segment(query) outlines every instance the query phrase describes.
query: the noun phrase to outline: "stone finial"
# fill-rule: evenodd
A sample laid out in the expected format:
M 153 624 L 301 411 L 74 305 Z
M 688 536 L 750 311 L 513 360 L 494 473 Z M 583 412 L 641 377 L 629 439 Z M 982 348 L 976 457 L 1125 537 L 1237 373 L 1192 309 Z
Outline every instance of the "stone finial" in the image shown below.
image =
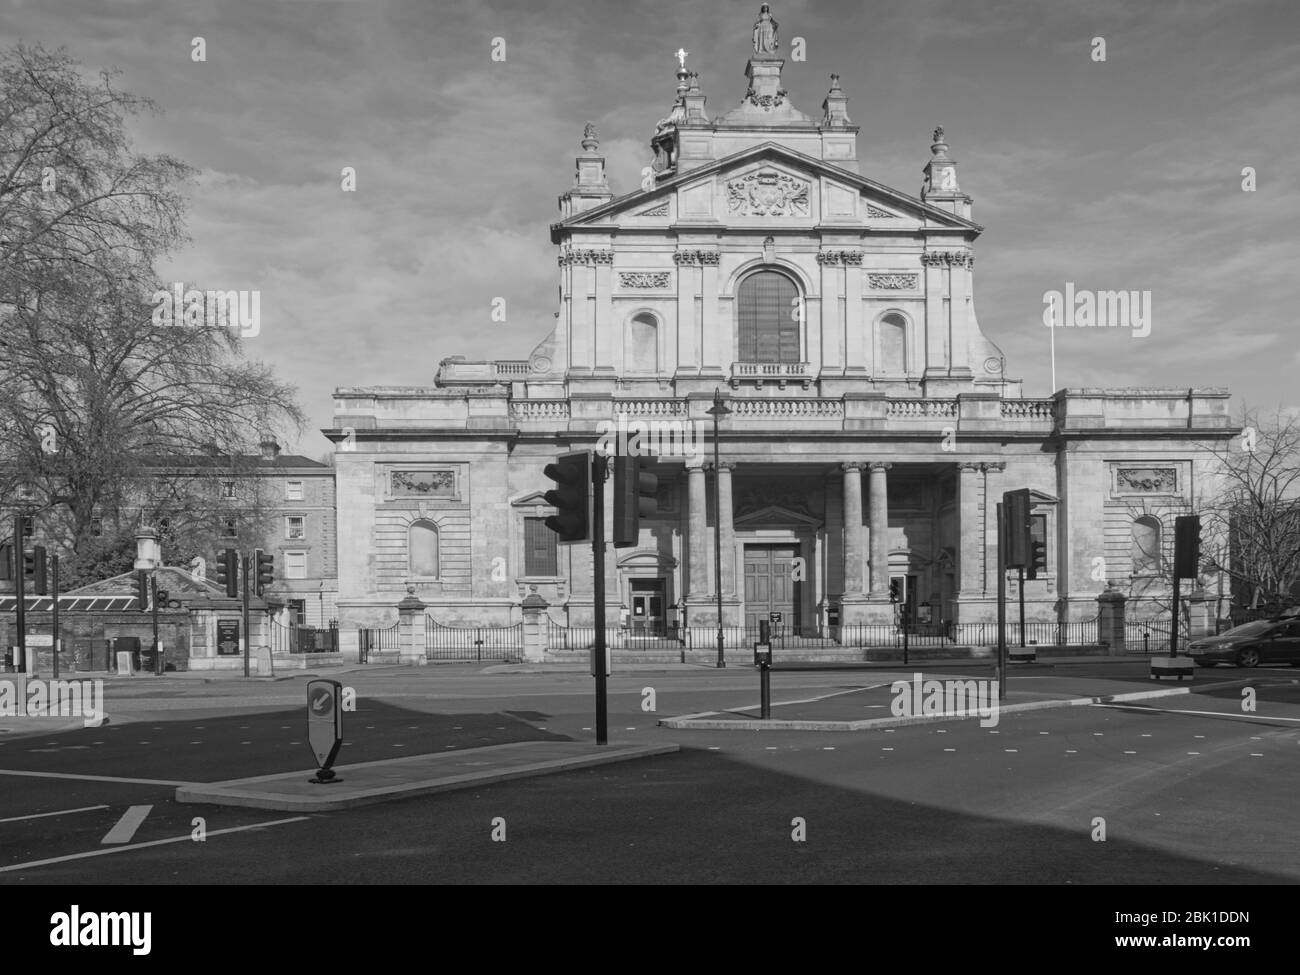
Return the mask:
M 594 152 L 598 149 L 599 144 L 594 123 L 587 121 L 584 127 L 582 142 L 582 148 L 587 152 Z
M 822 104 L 823 112 L 822 125 L 846 125 L 852 123 L 847 114 L 847 104 L 848 98 L 844 93 L 840 85 L 840 76 L 836 74 L 830 74 L 831 83 L 826 97 Z
M 950 159 L 948 152 L 950 147 L 946 140 L 943 127 L 939 126 L 934 129 L 933 136 L 933 142 L 931 147 L 933 160 L 946 161 Z

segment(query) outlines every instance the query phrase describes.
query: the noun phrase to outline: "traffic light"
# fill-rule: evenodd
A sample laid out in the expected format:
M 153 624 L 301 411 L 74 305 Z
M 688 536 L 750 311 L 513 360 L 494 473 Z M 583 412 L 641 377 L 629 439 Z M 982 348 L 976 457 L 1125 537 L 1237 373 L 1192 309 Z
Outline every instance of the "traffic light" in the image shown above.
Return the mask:
M 224 586 L 227 596 L 233 598 L 238 596 L 238 558 L 236 550 L 228 548 L 220 552 L 216 561 L 216 581 L 219 585 Z
M 1045 542 L 1035 539 L 1031 539 L 1029 547 L 1029 562 L 1026 568 L 1025 579 L 1030 580 L 1037 580 L 1039 572 L 1046 572 L 1047 567 Z
M 1008 568 L 1024 568 L 1029 564 L 1029 549 L 1032 536 L 1031 511 L 1032 503 L 1029 489 L 1021 489 L 1003 493 L 1004 549 L 1005 558 L 1004 565 Z
M 1174 576 L 1179 579 L 1197 577 L 1200 559 L 1200 518 L 1195 515 L 1175 517 Z
M 136 574 L 137 590 L 138 610 L 142 612 L 147 610 L 149 605 L 149 576 L 146 570 L 138 570 Z
M 169 591 L 164 589 L 157 589 L 156 596 L 157 604 L 159 608 L 166 608 L 169 602 L 170 596 Z
M 639 540 L 640 519 L 657 515 L 657 502 L 658 478 L 644 469 L 648 462 L 638 458 L 618 456 L 614 460 L 614 548 L 635 546 Z
M 254 591 L 256 595 L 261 596 L 266 588 L 274 583 L 274 556 L 259 549 L 257 549 L 253 560 L 255 585 Z
M 545 466 L 543 473 L 557 484 L 557 488 L 547 491 L 544 496 L 545 501 L 557 509 L 557 514 L 546 518 L 544 522 L 547 528 L 557 533 L 560 542 L 581 542 L 592 540 L 592 460 L 590 452 L 583 451 L 560 455 L 554 463 Z
M 33 592 L 37 595 L 46 595 L 48 591 L 46 549 L 42 546 L 34 546 L 32 551 L 23 553 L 24 565 L 23 578 L 33 580 Z
M 891 602 L 898 603 L 902 601 L 902 597 L 900 580 L 896 579 L 891 579 L 889 586 L 889 597 Z
M 13 547 L 12 543 L 7 542 L 5 543 L 0 543 L 0 580 L 5 581 L 13 580 L 14 567 L 13 562 Z

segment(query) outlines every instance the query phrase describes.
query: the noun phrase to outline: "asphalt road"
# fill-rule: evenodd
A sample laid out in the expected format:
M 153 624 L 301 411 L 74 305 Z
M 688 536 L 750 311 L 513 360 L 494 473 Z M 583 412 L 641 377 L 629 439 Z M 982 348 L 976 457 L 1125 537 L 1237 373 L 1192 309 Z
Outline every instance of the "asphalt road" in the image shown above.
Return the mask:
M 41 772 L 41 776 L 0 774 L 0 883 L 130 884 L 135 883 L 1022 883 L 1094 884 L 1293 883 L 1300 879 L 1300 831 L 1293 795 L 1300 750 L 1300 689 L 1293 669 L 1212 672 L 1215 679 L 1253 679 L 1255 711 L 1243 711 L 1240 689 L 1176 696 L 1130 706 L 1095 706 L 1006 714 L 993 729 L 974 719 L 850 733 L 670 731 L 655 726 L 659 716 L 755 703 L 758 677 L 749 669 L 639 674 L 611 678 L 610 740 L 681 743 L 679 754 L 308 817 L 173 802 L 174 785 L 313 767 L 305 738 L 303 681 L 140 684 L 109 690 L 109 725 L 59 732 L 0 735 L 0 772 Z M 358 693 L 357 713 L 346 715 L 343 763 L 533 738 L 592 738 L 592 679 L 584 674 L 486 674 L 468 666 L 344 675 Z M 773 697 L 824 693 L 883 680 L 877 671 L 777 673 Z M 102 842 L 133 806 L 149 806 L 126 843 Z M 1117 664 L 1106 673 L 1150 690 L 1143 671 Z M 655 689 L 656 713 L 642 710 L 645 687 Z M 1052 671 L 1040 669 L 1013 679 L 1052 681 Z M 199 818 L 207 839 L 195 842 Z

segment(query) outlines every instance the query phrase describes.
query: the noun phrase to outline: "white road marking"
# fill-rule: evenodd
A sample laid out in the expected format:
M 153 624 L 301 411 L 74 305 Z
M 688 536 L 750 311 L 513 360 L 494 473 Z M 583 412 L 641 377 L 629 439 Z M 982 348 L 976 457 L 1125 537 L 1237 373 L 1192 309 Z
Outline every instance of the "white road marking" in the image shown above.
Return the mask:
M 91 781 L 152 785 L 173 786 L 187 786 L 195 783 L 184 781 L 147 779 L 103 776 L 69 773 L 59 773 L 0 769 L 0 775 L 5 775 L 82 780 Z
M 954 752 L 957 750 L 954 748 L 945 748 L 944 751 L 947 752 Z
M 1066 754 L 1077 754 L 1077 750 L 1066 750 Z
M 102 839 L 100 844 L 122 844 L 129 843 L 152 809 L 152 805 L 134 805 L 129 807 L 120 819 Z
M 1300 718 L 1294 718 L 1227 712 L 1145 707 L 1135 705 L 1115 704 L 1103 704 L 1093 705 L 1108 708 L 1124 709 L 1142 712 L 1156 712 L 1221 717 L 1236 719 L 1270 721 L 1281 721 L 1300 722 Z
M 882 751 L 893 751 L 894 749 L 895 748 L 889 747 L 882 747 Z
M 1005 752 L 1010 753 L 1017 753 L 1018 749 L 1004 749 Z
M 59 811 L 0 819 L 0 823 L 4 823 L 39 818 L 49 817 L 75 813 L 109 808 L 109 805 L 99 805 L 69 809 Z
M 1135 751 L 1126 750 L 1123 754 L 1132 755 L 1137 754 L 1137 752 Z
M 108 849 L 91 851 L 1 867 L 0 872 L 9 872 L 79 859 L 113 854 L 131 850 L 183 842 L 193 842 L 192 834 L 187 833 L 183 836 L 120 846 Z M 306 815 L 292 818 L 206 832 L 206 836 L 210 838 L 219 835 L 309 820 Z
M 1200 755 L 1200 753 L 1195 751 L 1190 751 L 1186 753 L 1189 755 Z
M 1262 753 L 1250 753 L 1250 757 L 1264 757 Z

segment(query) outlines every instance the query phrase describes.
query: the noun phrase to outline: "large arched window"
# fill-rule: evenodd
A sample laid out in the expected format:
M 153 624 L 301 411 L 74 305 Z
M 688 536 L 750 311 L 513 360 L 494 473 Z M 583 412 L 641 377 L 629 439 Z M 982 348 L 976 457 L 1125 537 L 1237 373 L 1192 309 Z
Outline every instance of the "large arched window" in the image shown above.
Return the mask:
M 801 362 L 800 342 L 803 304 L 793 281 L 785 275 L 774 271 L 760 271 L 746 277 L 740 284 L 737 296 L 739 346 L 738 359 L 744 362 Z
M 625 374 L 657 374 L 659 370 L 659 344 L 657 319 L 652 314 L 642 312 L 630 319 L 625 350 Z
M 1134 520 L 1131 527 L 1131 551 L 1132 571 L 1134 575 L 1151 575 L 1160 574 L 1161 533 L 1161 523 L 1153 516 L 1143 515 Z
M 410 576 L 417 578 L 437 578 L 439 574 L 439 538 L 437 526 L 427 521 L 416 521 L 410 527 L 408 534 L 408 551 Z
M 906 376 L 906 321 L 901 314 L 890 313 L 880 317 L 878 329 L 880 357 L 878 367 L 878 374 L 888 376 Z

